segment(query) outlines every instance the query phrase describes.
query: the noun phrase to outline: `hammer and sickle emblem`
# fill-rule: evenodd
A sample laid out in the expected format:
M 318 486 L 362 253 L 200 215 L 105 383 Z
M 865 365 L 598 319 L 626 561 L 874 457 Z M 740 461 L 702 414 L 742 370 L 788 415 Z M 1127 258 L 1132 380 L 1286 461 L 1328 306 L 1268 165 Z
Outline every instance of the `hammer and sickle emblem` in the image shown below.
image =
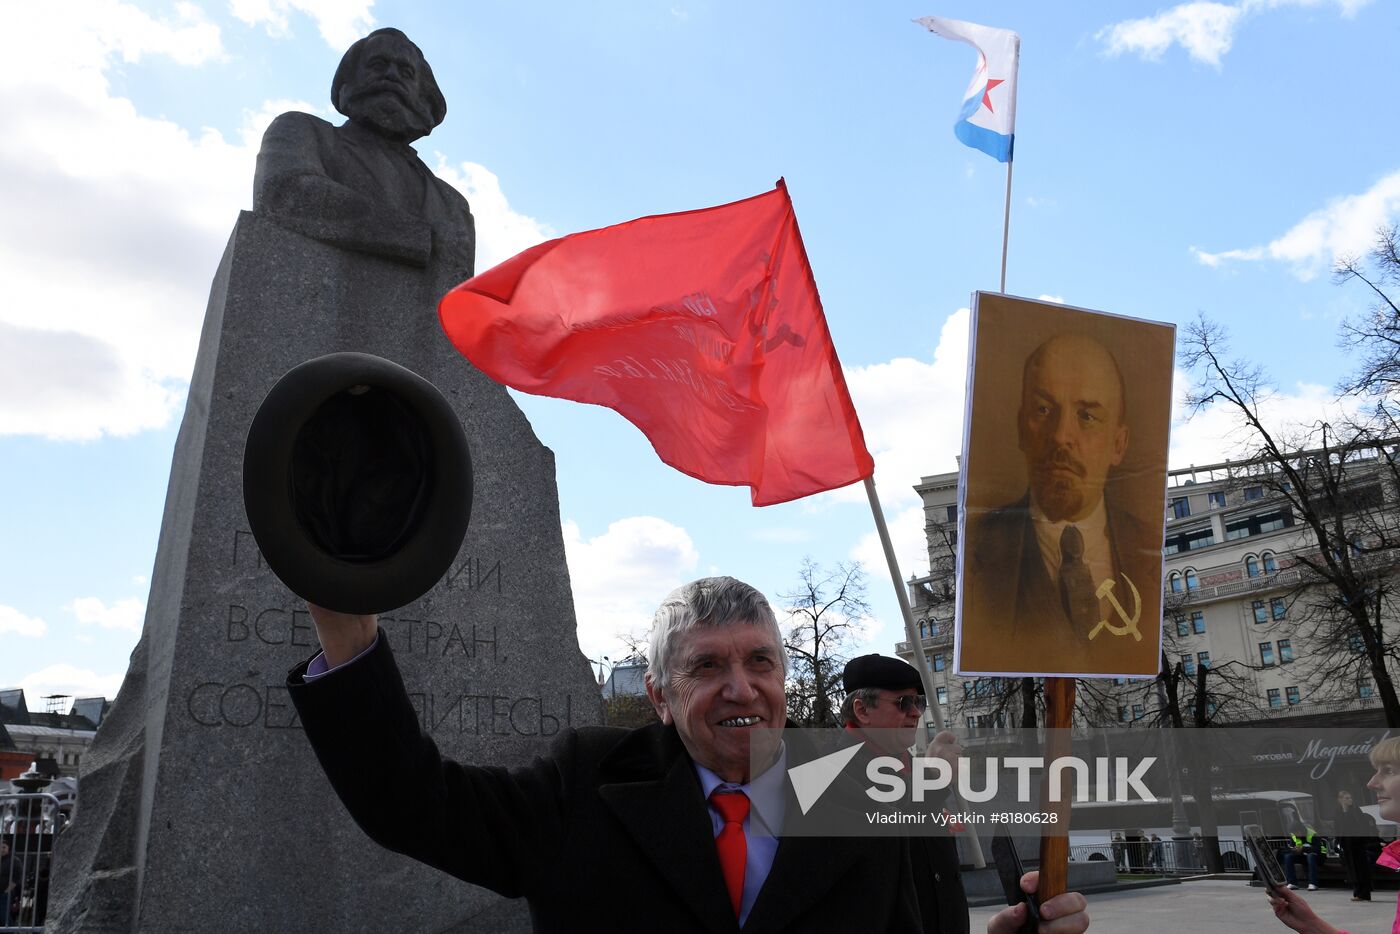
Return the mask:
M 1142 640 L 1138 627 L 1142 606 L 1139 592 L 1127 574 L 1122 574 L 1133 596 L 1135 607 L 1131 617 L 1113 594 L 1113 589 L 1116 582 L 1112 579 L 1107 579 L 1100 584 L 1095 595 L 1100 599 L 1107 598 L 1122 621 L 1122 625 L 1115 625 L 1107 617 L 1099 621 L 1088 637 L 1092 641 L 1104 627 L 1115 636 L 1121 636 L 1131 633 L 1136 642 Z

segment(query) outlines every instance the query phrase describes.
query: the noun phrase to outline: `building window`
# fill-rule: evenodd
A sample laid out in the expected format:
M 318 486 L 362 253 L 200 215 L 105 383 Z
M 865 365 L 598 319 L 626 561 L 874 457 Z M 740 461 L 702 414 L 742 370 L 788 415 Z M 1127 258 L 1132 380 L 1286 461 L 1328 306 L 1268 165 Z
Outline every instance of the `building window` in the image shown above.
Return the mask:
M 1205 633 L 1206 629 L 1203 615 L 1203 611 L 1193 611 L 1191 614 L 1191 624 L 1193 632 L 1199 635 Z
M 1243 495 L 1245 501 L 1250 501 L 1262 499 L 1264 495 L 1264 491 L 1262 486 L 1253 486 L 1244 488 Z
M 1196 664 L 1195 657 L 1189 653 L 1181 655 L 1184 674 L 1188 676 L 1195 676 Z
M 1125 705 L 1120 705 L 1118 708 L 1118 718 L 1119 722 L 1127 722 L 1129 719 L 1129 708 Z
M 1273 666 L 1275 662 L 1274 659 L 1274 650 L 1271 642 L 1263 642 L 1259 644 L 1260 657 L 1262 665 L 1266 666 Z
M 1276 512 L 1244 518 L 1226 524 L 1226 540 L 1234 540 L 1294 526 L 1294 517 L 1290 510 L 1282 510 Z
M 1287 702 L 1289 706 L 1293 706 L 1299 704 L 1301 700 L 1299 689 L 1295 686 L 1288 686 L 1286 689 Z
M 946 506 L 946 521 L 950 523 L 956 522 L 958 517 L 958 508 L 956 504 Z
M 1252 578 L 1260 577 L 1260 565 L 1258 560 L 1254 555 L 1246 557 L 1245 566 L 1247 577 Z
M 1177 616 L 1175 620 L 1177 635 L 1180 637 L 1186 637 L 1190 632 L 1189 625 L 1185 617 Z
M 1273 574 L 1277 572 L 1277 564 L 1274 554 L 1265 551 L 1262 556 L 1263 564 L 1265 573 Z
M 1287 612 L 1287 604 L 1285 598 L 1273 598 L 1270 603 L 1272 618 L 1277 621 L 1285 619 Z
M 1145 709 L 1143 704 L 1132 704 L 1132 715 L 1134 720 L 1141 720 L 1145 715 Z
M 1181 575 L 1176 572 L 1172 572 L 1169 577 L 1169 585 L 1172 593 L 1181 593 L 1183 588 Z
M 1360 634 L 1353 633 L 1348 636 L 1348 644 L 1351 651 L 1357 654 L 1362 654 L 1365 650 L 1364 642 Z
M 1252 602 L 1253 617 L 1256 624 L 1266 623 L 1268 620 L 1268 614 L 1262 600 L 1256 600 Z
M 1193 591 L 1199 589 L 1199 581 L 1196 572 L 1189 568 L 1185 573 L 1185 583 L 1187 591 Z
M 1267 689 L 1268 704 L 1270 708 L 1282 708 L 1282 699 L 1279 689 L 1275 688 Z
M 1374 693 L 1374 689 L 1369 679 L 1363 677 L 1358 679 L 1357 684 L 1357 696 L 1362 699 L 1371 697 Z
M 936 693 L 937 703 L 941 705 L 948 705 L 948 693 L 947 688 L 943 686 L 936 687 Z
M 1208 651 L 1202 651 L 1197 653 L 1197 659 L 1200 666 L 1208 669 L 1210 666 L 1210 655 Z
M 966 721 L 966 725 L 969 730 L 975 731 L 977 726 L 977 718 L 974 716 L 967 716 Z
M 1209 527 L 1180 532 L 1166 539 L 1164 543 L 1164 553 L 1170 555 L 1185 551 L 1207 547 L 1215 544 L 1213 530 Z
M 1277 642 L 1279 660 L 1281 664 L 1292 662 L 1294 658 L 1290 639 L 1279 639 Z
M 1226 494 L 1222 491 L 1212 491 L 1208 493 L 1209 507 L 1213 509 L 1218 508 L 1224 508 L 1226 504 Z
M 1190 516 L 1190 507 L 1188 497 L 1179 497 L 1171 500 L 1170 503 L 1174 519 L 1182 519 Z
M 942 652 L 933 656 L 933 671 L 944 671 L 946 668 L 946 657 Z

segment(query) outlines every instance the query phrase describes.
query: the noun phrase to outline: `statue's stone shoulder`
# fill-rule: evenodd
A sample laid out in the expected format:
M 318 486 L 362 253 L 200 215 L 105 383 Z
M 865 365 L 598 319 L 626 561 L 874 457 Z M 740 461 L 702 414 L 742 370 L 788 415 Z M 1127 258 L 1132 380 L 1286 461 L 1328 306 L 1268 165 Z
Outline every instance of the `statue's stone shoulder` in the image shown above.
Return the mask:
M 260 213 L 277 213 L 279 189 L 289 176 L 305 174 L 328 175 L 324 150 L 333 144 L 335 127 L 327 121 L 308 113 L 292 111 L 277 116 L 265 130 L 257 159 L 254 180 L 254 211 Z

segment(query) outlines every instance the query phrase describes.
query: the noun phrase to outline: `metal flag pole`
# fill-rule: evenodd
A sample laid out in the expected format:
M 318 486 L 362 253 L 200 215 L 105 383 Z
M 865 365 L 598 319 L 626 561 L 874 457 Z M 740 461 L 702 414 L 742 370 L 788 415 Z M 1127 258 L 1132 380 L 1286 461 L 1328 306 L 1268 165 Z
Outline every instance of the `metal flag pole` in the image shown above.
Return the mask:
M 1000 274 L 1000 285 L 999 290 L 1001 294 L 1006 294 L 1006 273 L 1009 236 L 1009 223 L 1011 200 L 1013 159 L 1008 159 L 1006 165 L 1006 188 L 1004 206 L 1004 219 Z
M 936 696 L 931 671 L 913 620 L 912 611 L 898 566 L 897 560 L 880 502 L 876 493 L 873 476 L 865 478 L 864 483 L 878 534 L 880 539 L 903 618 L 907 637 L 914 649 L 915 667 L 919 672 L 925 695 L 929 702 L 936 728 L 940 731 L 945 730 L 945 720 Z M 973 866 L 978 869 L 985 868 L 986 864 L 979 838 L 974 829 L 968 836 Z M 958 812 L 965 810 L 955 787 L 950 790 L 950 800 Z

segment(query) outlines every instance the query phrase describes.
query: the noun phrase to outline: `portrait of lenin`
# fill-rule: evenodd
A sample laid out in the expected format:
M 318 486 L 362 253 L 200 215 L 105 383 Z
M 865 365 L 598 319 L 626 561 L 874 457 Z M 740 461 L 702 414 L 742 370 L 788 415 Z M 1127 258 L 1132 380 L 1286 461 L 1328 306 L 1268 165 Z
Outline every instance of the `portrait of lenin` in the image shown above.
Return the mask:
M 957 652 L 959 673 L 1119 676 L 1156 674 L 1159 665 L 1162 600 L 1161 576 L 1174 328 L 1164 325 L 992 293 L 977 293 L 973 321 L 973 367 L 964 452 L 959 567 Z

